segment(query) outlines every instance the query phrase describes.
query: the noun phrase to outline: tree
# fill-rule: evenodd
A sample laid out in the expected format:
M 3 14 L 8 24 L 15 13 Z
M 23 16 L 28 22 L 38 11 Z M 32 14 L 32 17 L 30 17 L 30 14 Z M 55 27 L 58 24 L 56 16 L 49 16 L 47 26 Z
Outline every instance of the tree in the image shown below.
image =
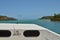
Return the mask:
M 56 13 L 54 13 L 54 18 L 56 18 Z

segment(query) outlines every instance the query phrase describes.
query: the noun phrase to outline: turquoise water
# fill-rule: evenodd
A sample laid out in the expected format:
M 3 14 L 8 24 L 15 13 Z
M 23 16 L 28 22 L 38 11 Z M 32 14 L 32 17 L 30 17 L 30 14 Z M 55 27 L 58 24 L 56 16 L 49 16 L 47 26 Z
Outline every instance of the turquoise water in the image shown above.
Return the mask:
M 55 32 L 59 34 L 60 34 L 60 22 L 54 22 L 47 20 L 14 20 L 12 21 L 0 21 L 0 23 L 20 23 L 25 24 L 23 23 L 28 24 L 36 24 L 46 28 Z
M 44 27 L 57 33 L 60 34 L 60 22 L 56 22 L 46 21 L 41 20 L 37 22 L 37 24 L 43 26 Z

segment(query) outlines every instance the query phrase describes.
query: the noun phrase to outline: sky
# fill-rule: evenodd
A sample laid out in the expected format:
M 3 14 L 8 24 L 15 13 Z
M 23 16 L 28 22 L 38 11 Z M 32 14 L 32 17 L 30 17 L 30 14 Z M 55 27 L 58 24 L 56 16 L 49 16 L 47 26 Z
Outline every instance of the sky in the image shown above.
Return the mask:
M 40 18 L 44 16 L 50 16 L 55 14 L 53 13 L 60 13 L 60 0 L 0 0 L 0 15 L 12 17 L 18 19 L 36 19 Z

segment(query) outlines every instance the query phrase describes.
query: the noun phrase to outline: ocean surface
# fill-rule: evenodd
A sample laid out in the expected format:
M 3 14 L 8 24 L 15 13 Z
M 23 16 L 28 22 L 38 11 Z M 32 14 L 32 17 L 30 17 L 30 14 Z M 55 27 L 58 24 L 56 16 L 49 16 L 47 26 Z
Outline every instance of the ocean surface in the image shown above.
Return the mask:
M 8 21 L 0 21 L 0 23 L 14 23 L 18 24 L 16 23 L 20 24 L 18 23 L 25 24 L 36 24 L 48 29 L 59 34 L 60 34 L 60 22 L 55 22 L 48 20 L 12 20 Z

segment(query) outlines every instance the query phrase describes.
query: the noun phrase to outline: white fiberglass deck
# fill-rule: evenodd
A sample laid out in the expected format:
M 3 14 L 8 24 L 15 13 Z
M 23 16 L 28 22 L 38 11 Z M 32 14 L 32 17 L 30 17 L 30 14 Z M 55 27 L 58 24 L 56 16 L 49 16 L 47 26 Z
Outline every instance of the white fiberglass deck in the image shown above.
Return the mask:
M 1 30 L 9 30 L 11 33 L 10 35 L 5 37 L 4 35 L 1 36 L 0 34 L 0 40 L 60 40 L 60 35 L 47 29 L 42 27 L 43 26 L 39 26 L 35 24 L 13 24 L 3 23 L 1 24 L 0 25 L 0 33 L 1 35 Z M 30 30 L 35 31 L 35 30 L 39 31 L 40 35 L 39 33 L 39 36 L 33 37 L 35 36 L 29 37 L 24 36 L 24 32 L 28 30 L 32 31 Z M 5 34 L 4 31 L 3 32 L 3 34 Z M 28 34 L 28 33 L 27 32 L 27 34 Z M 32 34 L 31 33 L 31 35 L 32 35 Z

